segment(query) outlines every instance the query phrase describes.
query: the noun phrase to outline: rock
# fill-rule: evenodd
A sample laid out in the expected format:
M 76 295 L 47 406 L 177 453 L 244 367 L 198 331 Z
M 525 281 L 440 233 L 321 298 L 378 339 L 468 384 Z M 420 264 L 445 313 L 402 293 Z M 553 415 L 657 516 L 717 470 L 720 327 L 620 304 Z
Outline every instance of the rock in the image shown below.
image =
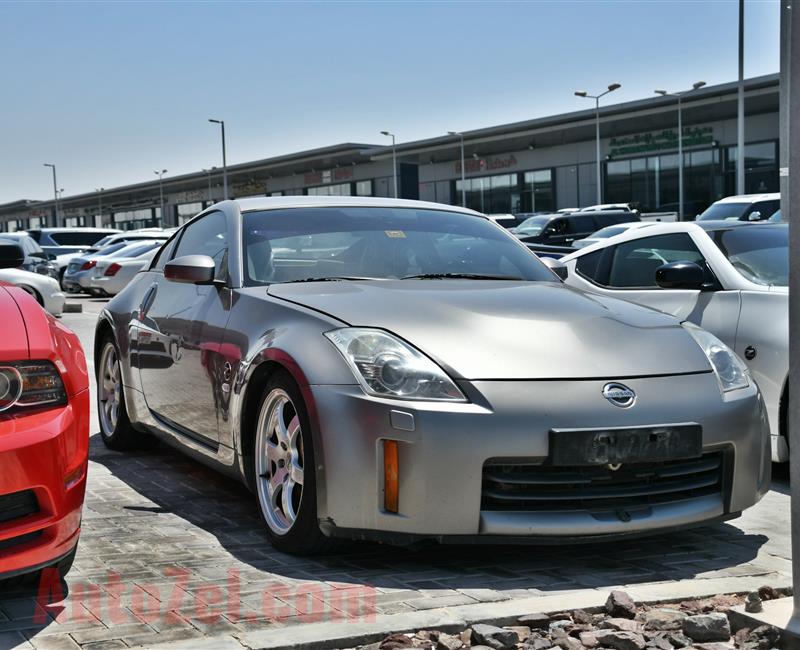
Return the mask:
M 741 629 L 734 638 L 735 644 L 740 648 L 748 650 L 768 650 L 778 645 L 780 638 L 780 630 L 774 626 L 768 625 L 763 625 L 751 630 Z
M 758 594 L 762 600 L 772 600 L 777 599 L 782 597 L 781 593 L 773 587 L 765 585 L 758 589 Z
M 613 617 L 627 618 L 632 619 L 636 616 L 636 606 L 633 600 L 627 593 L 617 590 L 613 590 L 610 594 L 605 604 L 605 609 L 608 614 Z
M 711 612 L 711 613 L 692 616 L 687 617 L 683 622 L 682 628 L 683 632 L 695 642 L 728 641 L 731 636 L 730 624 L 726 615 L 718 612 Z
M 654 637 L 647 641 L 647 648 L 654 648 L 658 650 L 673 650 L 673 646 L 664 636 L 660 635 Z
M 751 592 L 747 594 L 745 601 L 745 611 L 749 613 L 758 613 L 763 611 L 762 599 L 758 592 Z
M 516 632 L 519 638 L 519 642 L 525 642 L 531 635 L 531 631 L 530 627 L 521 625 L 519 626 L 504 626 L 504 629 L 510 630 Z
M 471 642 L 471 629 L 467 628 L 458 635 L 462 642 L 465 646 L 469 646 Z
M 572 615 L 568 612 L 559 612 L 548 615 L 551 621 L 562 620 L 572 620 Z
M 406 648 L 413 647 L 413 642 L 411 638 L 403 634 L 392 634 L 381 641 L 379 647 L 380 650 L 396 650 L 400 648 Z
M 696 643 L 693 647 L 699 650 L 735 650 L 734 646 L 730 643 L 716 642 L 712 642 L 708 643 Z
M 573 626 L 572 620 L 558 620 L 551 622 L 548 629 L 550 634 L 555 634 L 559 631 L 564 631 L 564 633 L 567 633 L 567 629 Z
M 691 647 L 693 644 L 692 640 L 680 632 L 668 633 L 667 638 L 674 647 L 679 648 Z
M 527 626 L 532 629 L 544 629 L 548 628 L 551 619 L 548 615 L 540 613 L 534 613 L 520 617 L 517 621 L 519 625 Z
M 524 648 L 528 648 L 531 650 L 549 650 L 552 646 L 552 642 L 548 638 L 542 637 L 537 635 L 536 637 L 530 637 L 523 646 Z
M 577 639 L 567 635 L 561 630 L 557 630 L 555 634 L 552 637 L 553 643 L 563 650 L 584 650 L 585 646 Z
M 662 608 L 657 609 L 652 609 L 646 612 L 644 616 L 644 627 L 648 630 L 666 631 L 671 630 L 681 630 L 683 622 L 687 617 L 685 613 L 677 610 Z
M 634 620 L 631 620 L 627 618 L 608 618 L 601 623 L 600 627 L 614 630 L 634 632 L 641 634 L 644 630 L 642 624 Z
M 599 630 L 594 633 L 598 642 L 603 646 L 614 648 L 617 650 L 644 650 L 646 643 L 644 637 L 640 634 L 628 631 L 608 630 Z
M 598 643 L 596 635 L 592 632 L 580 632 L 579 639 L 583 646 L 587 648 L 594 648 Z
M 436 643 L 436 650 L 458 650 L 463 647 L 462 640 L 457 636 L 456 636 L 441 632 L 438 636 Z
M 516 632 L 490 625 L 480 624 L 476 624 L 472 626 L 472 639 L 473 643 L 483 644 L 496 650 L 510 650 L 514 648 L 518 642 L 519 638 Z
M 572 619 L 576 624 L 580 624 L 589 625 L 593 624 L 593 616 L 585 611 L 586 610 L 578 609 L 572 612 Z

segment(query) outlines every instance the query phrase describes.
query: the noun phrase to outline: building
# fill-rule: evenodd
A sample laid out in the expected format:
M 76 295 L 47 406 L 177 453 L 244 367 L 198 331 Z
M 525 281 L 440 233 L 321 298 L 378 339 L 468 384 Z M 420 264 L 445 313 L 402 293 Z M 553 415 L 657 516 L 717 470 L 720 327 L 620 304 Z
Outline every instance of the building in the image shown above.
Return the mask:
M 596 204 L 595 110 L 593 106 L 585 110 L 464 132 L 464 197 L 468 206 L 485 213 L 534 212 Z M 604 202 L 637 202 L 644 211 L 678 209 L 677 106 L 675 98 L 656 96 L 642 100 L 600 108 L 603 198 Z M 231 197 L 283 195 L 335 195 L 390 196 L 394 194 L 393 148 L 381 145 L 348 143 L 228 166 L 229 193 Z M 208 205 L 222 199 L 222 174 L 219 168 L 163 179 L 163 219 L 158 180 L 59 199 L 60 221 L 66 225 L 106 225 L 125 229 L 157 225 L 172 226 L 182 223 Z M 690 217 L 718 199 L 735 193 L 737 83 L 704 87 L 683 98 L 685 185 L 685 213 Z M 396 145 L 398 196 L 456 204 L 462 203 L 461 135 L 444 135 Z M 779 191 L 778 132 L 779 89 L 778 74 L 745 81 L 746 139 L 746 192 Z M 55 201 L 20 200 L 0 206 L 0 231 L 55 224 Z

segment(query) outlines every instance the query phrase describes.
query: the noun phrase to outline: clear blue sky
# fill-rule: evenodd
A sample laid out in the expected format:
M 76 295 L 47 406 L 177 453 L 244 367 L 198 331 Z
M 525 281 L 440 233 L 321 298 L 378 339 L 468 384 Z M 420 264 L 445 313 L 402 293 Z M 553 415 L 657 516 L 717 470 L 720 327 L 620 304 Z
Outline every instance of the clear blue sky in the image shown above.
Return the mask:
M 220 164 L 218 130 L 206 118 L 219 116 L 227 121 L 229 164 L 344 142 L 385 142 L 379 131 L 388 128 L 403 141 L 589 107 L 588 101 L 572 96 L 575 89 L 594 91 L 616 80 L 624 86 L 610 97 L 617 103 L 651 96 L 654 88 L 682 89 L 699 79 L 715 84 L 735 80 L 737 72 L 737 0 L 708 1 L 600 0 L 544 2 L 247 2 L 22 3 L 0 2 L 0 203 L 23 198 L 50 198 L 53 189 L 44 161 L 58 164 L 59 184 L 67 195 L 155 178 L 153 169 L 168 168 L 170 176 Z M 755 76 L 778 71 L 779 2 L 746 0 L 746 76 Z

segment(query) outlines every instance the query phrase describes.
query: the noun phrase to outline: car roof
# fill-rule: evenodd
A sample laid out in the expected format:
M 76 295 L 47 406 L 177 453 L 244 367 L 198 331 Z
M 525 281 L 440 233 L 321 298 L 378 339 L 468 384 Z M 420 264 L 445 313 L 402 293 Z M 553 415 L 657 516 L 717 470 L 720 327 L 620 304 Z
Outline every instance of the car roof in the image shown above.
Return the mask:
M 91 227 L 44 227 L 40 228 L 31 228 L 30 230 L 46 233 L 71 232 L 105 232 L 109 234 L 115 234 L 121 231 L 117 230 L 119 229 Z
M 759 194 L 736 195 L 723 198 L 715 202 L 716 204 L 733 203 L 753 203 L 765 200 L 780 200 L 780 193 L 761 193 Z
M 438 203 L 414 200 L 403 199 L 368 197 L 309 196 L 261 197 L 245 198 L 219 203 L 206 209 L 205 212 L 226 204 L 235 204 L 241 212 L 303 207 L 358 207 L 411 208 L 459 212 L 476 216 L 485 216 L 480 213 L 466 208 Z

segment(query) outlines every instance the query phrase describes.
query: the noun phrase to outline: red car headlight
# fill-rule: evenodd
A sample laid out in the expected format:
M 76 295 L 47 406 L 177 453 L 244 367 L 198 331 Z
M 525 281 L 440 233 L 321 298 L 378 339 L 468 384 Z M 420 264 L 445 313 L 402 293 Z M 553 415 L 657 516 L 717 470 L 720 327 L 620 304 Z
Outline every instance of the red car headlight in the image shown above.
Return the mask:
M 53 364 L 48 361 L 29 361 L 31 362 L 0 363 L 0 412 L 11 410 L 57 406 L 66 404 L 66 393 L 63 382 L 59 373 Z

